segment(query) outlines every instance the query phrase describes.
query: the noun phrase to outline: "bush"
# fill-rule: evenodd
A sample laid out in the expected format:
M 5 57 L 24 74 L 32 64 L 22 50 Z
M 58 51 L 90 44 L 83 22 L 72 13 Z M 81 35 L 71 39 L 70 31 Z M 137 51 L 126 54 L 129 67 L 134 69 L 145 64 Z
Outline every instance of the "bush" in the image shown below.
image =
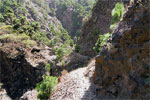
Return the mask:
M 50 64 L 46 64 L 46 71 L 49 72 L 50 70 Z
M 79 48 L 77 44 L 75 44 L 75 52 L 79 53 L 77 52 L 79 52 Z
M 99 34 L 99 29 L 97 27 L 94 32 L 94 34 L 95 36 Z
M 114 6 L 116 7 L 112 10 L 112 24 L 116 23 L 116 22 L 120 21 L 123 16 L 124 7 L 123 3 L 118 3 Z
M 36 40 L 36 41 L 44 44 L 49 46 L 50 45 L 51 47 L 51 40 L 48 39 L 47 34 L 48 33 L 42 32 L 37 32 L 33 33 L 31 37 L 32 37 L 32 39 Z M 53 43 L 53 45 L 54 45 L 54 44 Z
M 111 35 L 110 33 L 106 33 L 108 34 L 100 35 L 99 38 L 96 43 L 93 49 L 95 49 L 93 50 L 97 52 L 95 53 L 99 53 L 104 45 L 107 43 L 108 39 L 110 39 Z
M 47 100 L 50 96 L 56 89 L 57 83 L 57 78 L 56 77 L 44 75 L 44 77 L 43 81 L 37 84 L 36 87 L 36 88 L 38 92 L 38 98 L 41 100 Z
M 5 20 L 2 14 L 0 14 L 0 22 L 4 22 Z
M 25 46 L 29 47 L 33 47 L 33 46 L 37 45 L 35 41 L 29 39 L 27 40 L 23 40 L 22 42 Z
M 57 83 L 57 77 L 51 76 L 49 76 L 45 74 L 43 80 L 44 81 L 42 81 L 36 85 L 36 89 L 38 92 L 38 98 L 41 100 L 47 100 L 50 96 L 56 89 Z M 50 70 L 50 64 L 46 64 L 46 71 L 49 72 Z
M 61 47 L 57 49 L 56 52 L 56 60 L 59 61 L 63 58 L 64 54 L 64 49 Z

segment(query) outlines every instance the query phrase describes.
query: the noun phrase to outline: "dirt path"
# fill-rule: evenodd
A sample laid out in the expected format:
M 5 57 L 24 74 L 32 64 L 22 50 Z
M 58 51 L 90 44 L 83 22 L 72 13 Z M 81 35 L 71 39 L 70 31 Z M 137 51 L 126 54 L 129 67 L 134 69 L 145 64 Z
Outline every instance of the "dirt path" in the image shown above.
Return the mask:
M 71 72 L 67 74 L 61 78 L 61 82 L 58 85 L 56 92 L 52 95 L 50 100 L 99 100 L 96 97 L 96 88 L 92 80 L 91 79 L 91 78 L 93 74 L 95 64 L 95 60 L 93 60 L 87 67 L 81 68 L 78 69 Z

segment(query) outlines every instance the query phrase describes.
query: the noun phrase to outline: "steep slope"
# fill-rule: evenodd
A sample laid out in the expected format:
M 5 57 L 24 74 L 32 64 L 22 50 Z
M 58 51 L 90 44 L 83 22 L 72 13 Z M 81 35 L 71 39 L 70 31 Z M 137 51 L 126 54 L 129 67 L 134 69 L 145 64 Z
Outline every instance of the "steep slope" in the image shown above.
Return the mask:
M 0 11 L 1 19 L 0 21 L 10 25 L 14 26 L 15 29 L 21 33 L 25 33 L 28 35 L 30 35 L 30 37 L 40 43 L 45 44 L 52 47 L 55 53 L 59 52 L 58 51 L 58 48 L 60 48 L 68 52 L 68 54 L 71 53 L 73 45 L 73 41 L 70 37 L 68 33 L 63 27 L 61 23 L 56 17 L 51 15 L 52 11 L 49 7 L 49 3 L 48 1 L 38 0 L 5 0 L 7 1 L 0 0 Z M 35 26 L 37 28 L 33 30 L 32 30 L 31 26 Z M 67 53 L 65 52 L 63 53 L 67 55 Z M 37 30 L 36 31 L 36 32 L 33 31 Z M 26 20 L 28 21 L 25 21 Z
M 97 92 L 100 96 L 100 98 L 107 99 L 143 99 L 147 100 L 150 99 L 149 91 L 150 89 L 150 75 L 149 77 L 150 69 L 150 51 L 150 46 L 149 48 L 150 40 L 150 14 L 150 8 L 149 1 L 147 0 L 136 0 L 131 7 L 129 7 L 127 12 L 124 16 L 123 21 L 121 21 L 118 27 L 113 34 L 112 39 L 107 44 L 96 58 L 96 67 L 94 76 L 95 80 L 95 84 L 96 83 L 101 87 L 99 91 Z
M 73 39 L 75 36 L 78 37 L 80 33 L 80 30 L 84 22 L 83 20 L 86 20 L 91 14 L 91 10 L 95 1 L 96 0 L 49 0 L 51 9 L 53 9 L 56 17 L 60 20 L 64 28 L 67 29 L 68 32 Z
M 32 0 L 0 0 L 0 99 L 1 99 L 5 100 L 8 96 L 13 100 L 17 100 L 21 99 L 20 97 L 26 92 L 35 88 L 36 84 L 42 80 L 43 78 L 43 74 L 45 74 L 45 67 L 47 64 L 51 64 L 51 71 L 55 66 L 56 68 L 55 64 L 64 56 L 71 53 L 72 52 L 73 42 L 68 34 L 68 32 L 64 29 L 59 21 L 56 17 L 49 15 L 50 12 L 48 6 L 48 1 Z
M 48 58 L 48 59 L 44 56 L 47 55 L 54 55 L 48 50 L 51 49 L 45 46 L 41 46 L 37 45 L 37 43 L 29 38 L 30 37 L 22 34 L 20 35 L 15 34 L 13 30 L 14 29 L 8 28 L 10 29 L 6 29 L 6 26 L 1 26 L 0 29 L 0 84 L 2 83 L 2 87 L 0 86 L 0 99 L 2 96 L 2 100 L 5 100 L 7 95 L 10 97 L 10 100 L 19 100 L 20 97 L 27 91 L 34 88 L 38 82 L 42 80 L 42 76 L 45 72 L 45 66 L 47 63 L 51 63 L 52 65 L 52 59 Z M 6 94 L 5 92 L 6 90 Z
M 83 55 L 90 56 L 95 56 L 96 54 L 93 49 L 94 46 L 99 37 L 100 34 L 104 34 L 110 32 L 111 32 L 110 28 L 112 16 L 111 15 L 112 10 L 115 6 L 116 3 L 122 1 L 120 0 L 98 0 L 94 8 L 93 9 L 92 16 L 85 24 L 82 28 L 82 31 L 80 36 L 80 40 L 78 42 L 79 53 Z M 128 4 L 128 1 L 124 1 L 125 4 Z

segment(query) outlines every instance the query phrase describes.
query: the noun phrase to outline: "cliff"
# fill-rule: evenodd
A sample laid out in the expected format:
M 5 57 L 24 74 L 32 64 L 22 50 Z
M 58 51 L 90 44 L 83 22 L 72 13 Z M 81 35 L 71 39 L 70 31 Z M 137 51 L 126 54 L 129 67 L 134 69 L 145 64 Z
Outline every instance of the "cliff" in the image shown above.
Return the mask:
M 100 98 L 107 99 L 149 99 L 150 97 L 149 93 L 150 91 L 149 81 L 150 75 L 149 77 L 150 69 L 150 58 L 149 60 L 150 54 L 149 50 L 150 40 L 150 21 L 150 17 L 149 12 L 150 14 L 150 8 L 149 1 L 147 0 L 142 0 L 140 1 L 135 1 L 133 5 L 129 7 L 118 27 L 113 34 L 112 39 L 108 41 L 107 45 L 104 46 L 103 49 L 96 58 L 96 68 L 94 76 L 95 82 L 96 83 L 101 87 L 98 93 L 100 96 Z
M 119 0 L 115 0 L 117 1 L 111 0 L 98 0 L 94 8 L 93 9 L 92 13 L 92 17 L 83 25 L 80 36 L 80 40 L 78 41 L 79 53 L 83 55 L 90 56 L 95 56 L 96 54 L 93 49 L 94 46 L 99 37 L 99 35 L 105 34 L 106 33 L 111 32 L 110 28 L 112 16 L 111 15 L 112 11 L 115 6 L 116 3 L 121 1 Z M 125 5 L 128 5 L 128 1 L 123 1 Z

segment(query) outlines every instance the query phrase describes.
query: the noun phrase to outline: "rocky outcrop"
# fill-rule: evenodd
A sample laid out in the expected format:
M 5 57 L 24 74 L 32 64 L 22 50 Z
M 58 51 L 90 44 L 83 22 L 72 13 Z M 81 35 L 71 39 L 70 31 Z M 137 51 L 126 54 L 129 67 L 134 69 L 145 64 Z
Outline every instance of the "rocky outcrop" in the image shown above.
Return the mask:
M 94 46 L 99 37 L 100 34 L 102 34 L 106 33 L 111 32 L 110 27 L 109 29 L 111 22 L 111 17 L 112 19 L 111 14 L 112 10 L 115 6 L 116 3 L 122 1 L 120 0 L 98 0 L 98 1 L 93 9 L 92 17 L 88 20 L 82 28 L 82 31 L 80 36 L 80 40 L 78 42 L 79 50 L 80 54 L 88 56 L 95 56 L 96 54 L 93 49 Z M 128 1 L 124 1 L 125 4 L 128 4 Z
M 51 63 L 51 61 L 50 60 L 45 58 L 45 55 L 50 55 L 50 52 L 45 52 L 46 50 L 42 48 L 43 49 L 37 49 L 41 51 L 35 52 L 31 52 L 35 48 L 25 48 L 22 44 L 18 43 L 13 43 L 13 41 L 9 42 L 5 42 L 0 40 L 0 41 L 2 44 L 2 46 L 0 46 L 0 83 L 4 84 L 0 88 L 0 93 L 1 91 L 2 93 L 1 88 L 5 90 L 6 90 L 8 96 L 13 100 L 19 100 L 20 97 L 26 92 L 35 88 L 36 84 L 42 80 L 42 76 L 45 72 L 45 67 L 46 63 Z M 3 92 L 2 95 L 4 98 Z M 1 95 L 0 97 L 1 99 Z
M 100 98 L 107 99 L 142 99 L 146 100 L 150 99 L 150 94 L 149 96 L 150 88 L 150 74 L 149 76 L 150 70 L 150 18 L 150 8 L 149 1 L 147 0 L 136 0 L 132 6 L 130 6 L 124 16 L 123 21 L 121 21 L 118 27 L 113 34 L 112 39 L 108 41 L 108 43 L 107 44 L 96 58 L 96 68 L 94 76 L 95 82 L 101 86 L 100 90 L 96 92 L 100 95 Z

